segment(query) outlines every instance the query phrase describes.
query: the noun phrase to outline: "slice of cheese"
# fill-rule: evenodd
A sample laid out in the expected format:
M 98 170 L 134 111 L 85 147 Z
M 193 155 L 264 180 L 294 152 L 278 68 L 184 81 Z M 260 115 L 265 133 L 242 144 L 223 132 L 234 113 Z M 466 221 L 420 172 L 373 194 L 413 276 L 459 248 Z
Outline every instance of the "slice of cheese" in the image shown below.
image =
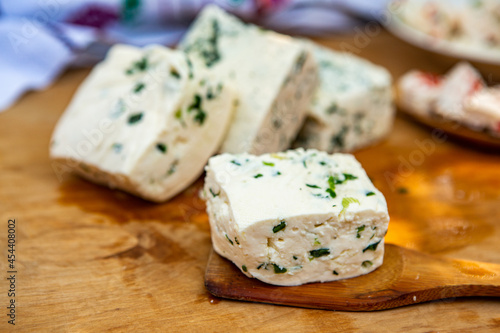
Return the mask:
M 436 113 L 445 118 L 463 123 L 472 127 L 474 127 L 478 125 L 473 118 L 470 118 L 465 114 L 464 105 L 465 100 L 476 92 L 484 88 L 485 87 L 485 83 L 478 71 L 467 62 L 461 62 L 456 65 L 447 73 L 443 82 L 441 91 L 436 103 Z
M 398 105 L 407 111 L 420 116 L 430 116 L 434 111 L 436 102 L 441 92 L 443 80 L 443 77 L 429 73 L 416 70 L 411 70 L 403 75 L 398 81 L 397 86 Z
M 227 137 L 220 151 L 234 153 L 249 152 L 255 154 L 280 151 L 288 148 L 300 129 L 317 82 L 317 69 L 312 57 L 304 45 L 286 36 L 244 23 L 215 6 L 206 6 L 178 47 L 186 51 L 196 62 L 205 65 L 239 91 L 239 104 Z
M 467 119 L 473 119 L 476 126 L 481 129 L 487 129 L 492 134 L 496 136 L 500 136 L 500 86 L 480 90 L 467 98 L 464 103 L 465 114 Z
M 183 190 L 201 174 L 208 159 L 219 147 L 230 121 L 235 102 L 235 95 L 230 87 L 215 78 L 203 68 L 194 67 L 183 52 L 170 50 L 160 46 L 153 46 L 142 49 L 118 44 L 112 48 L 104 61 L 99 63 L 80 87 L 69 106 L 60 119 L 53 133 L 50 151 L 54 169 L 60 178 L 65 171 L 71 170 L 95 182 L 124 190 L 152 201 L 164 201 Z
M 331 152 L 336 151 L 350 151 L 370 145 L 386 136 L 391 131 L 394 115 L 394 108 L 392 102 L 391 77 L 387 70 L 348 53 L 336 52 L 309 42 L 305 42 L 311 49 L 318 64 L 319 70 L 320 83 L 309 109 L 306 121 L 294 146 L 298 147 L 313 148 Z
M 245 154 L 234 155 L 225 154 L 212 157 L 207 165 L 204 192 L 211 229 L 212 240 L 215 251 L 233 262 L 246 275 L 271 284 L 287 286 L 319 281 L 323 282 L 358 276 L 372 271 L 382 264 L 384 249 L 384 237 L 387 231 L 389 219 L 386 202 L 382 194 L 373 185 L 361 166 L 352 155 L 342 154 L 331 155 L 315 150 L 299 149 L 281 153 L 256 156 Z

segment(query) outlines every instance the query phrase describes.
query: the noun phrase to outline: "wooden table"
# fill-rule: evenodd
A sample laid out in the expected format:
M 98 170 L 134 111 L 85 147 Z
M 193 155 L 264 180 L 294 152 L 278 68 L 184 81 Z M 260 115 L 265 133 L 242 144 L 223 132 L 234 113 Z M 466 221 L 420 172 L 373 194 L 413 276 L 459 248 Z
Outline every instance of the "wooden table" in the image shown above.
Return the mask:
M 110 190 L 67 175 L 59 182 L 48 158 L 49 139 L 55 123 L 88 70 L 72 70 L 65 73 L 49 90 L 27 94 L 10 110 L 0 115 L 0 238 L 2 279 L 0 283 L 0 332 L 13 328 L 7 324 L 8 282 L 4 277 L 7 266 L 7 220 L 16 218 L 16 329 L 29 332 L 42 331 L 236 331 L 242 330 L 277 331 L 358 331 L 369 332 L 394 331 L 414 332 L 437 331 L 443 332 L 500 330 L 500 299 L 473 298 L 469 299 L 450 299 L 385 311 L 362 313 L 325 311 L 215 299 L 205 291 L 203 278 L 211 243 L 204 203 L 197 198 L 201 180 L 171 201 L 160 205 L 151 204 L 118 191 Z M 391 218 L 387 242 L 443 256 L 500 263 L 500 155 L 477 151 L 447 139 L 443 142 L 431 136 L 430 131 L 403 118 L 397 118 L 393 133 L 385 142 L 355 154 L 377 186 L 387 197 Z M 449 64 L 438 61 L 431 55 L 404 43 L 382 31 L 361 44 L 356 36 L 333 37 L 321 42 L 336 49 L 349 47 L 360 55 L 387 67 L 395 77 L 414 67 L 443 72 Z

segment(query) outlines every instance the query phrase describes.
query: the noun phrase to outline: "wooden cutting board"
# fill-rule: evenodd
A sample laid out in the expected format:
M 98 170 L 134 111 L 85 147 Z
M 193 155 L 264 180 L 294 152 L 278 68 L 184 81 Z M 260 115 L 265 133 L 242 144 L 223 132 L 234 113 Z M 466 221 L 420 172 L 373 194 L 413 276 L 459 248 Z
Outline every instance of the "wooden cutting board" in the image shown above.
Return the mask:
M 500 265 L 442 258 L 422 253 L 391 244 L 386 244 L 383 265 L 373 272 L 359 277 L 325 283 L 316 283 L 287 287 L 270 285 L 247 277 L 229 261 L 220 256 L 212 250 L 205 274 L 205 286 L 214 296 L 238 300 L 332 310 L 355 311 L 371 311 L 387 309 L 441 299 L 468 296 L 479 296 L 500 297 Z
M 327 311 L 227 300 L 212 296 L 204 287 L 204 274 L 211 249 L 210 233 L 204 203 L 196 197 L 202 184 L 201 179 L 174 199 L 164 204 L 151 204 L 121 192 L 107 189 L 69 175 L 59 182 L 48 159 L 48 146 L 55 123 L 69 102 L 71 96 L 88 71 L 80 70 L 67 72 L 48 90 L 27 95 L 11 109 L 0 114 L 0 253 L 6 255 L 7 219 L 17 219 L 18 257 L 17 332 L 172 331 L 254 331 L 275 332 L 284 328 L 297 331 L 421 332 L 426 331 L 462 332 L 500 330 L 499 298 L 454 298 L 376 312 Z M 384 142 L 355 154 L 388 201 L 391 220 L 386 239 L 388 243 L 443 257 L 500 264 L 500 155 L 471 149 L 446 138 L 435 138 L 428 129 L 397 117 L 392 134 Z M 420 50 L 401 42 L 382 31 L 361 46 L 355 36 L 334 36 L 321 42 L 330 47 L 350 50 L 388 68 L 395 77 L 414 67 L 442 73 L 448 66 L 440 66 Z M 0 258 L 0 307 L 7 306 L 6 260 Z M 13 331 L 0 312 L 0 332 Z M 388 49 L 398 60 L 388 56 Z

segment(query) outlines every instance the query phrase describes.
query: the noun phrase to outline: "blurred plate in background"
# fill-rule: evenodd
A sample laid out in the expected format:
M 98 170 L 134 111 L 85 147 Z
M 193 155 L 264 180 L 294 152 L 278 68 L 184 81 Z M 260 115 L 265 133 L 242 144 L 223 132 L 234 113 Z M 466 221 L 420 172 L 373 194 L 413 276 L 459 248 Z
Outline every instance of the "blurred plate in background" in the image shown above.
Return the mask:
M 389 18 L 385 23 L 386 28 L 397 37 L 411 44 L 435 54 L 434 60 L 440 63 L 445 63 L 450 67 L 460 60 L 468 60 L 483 74 L 488 84 L 500 84 L 500 40 L 496 40 L 496 25 L 498 25 L 498 31 L 500 35 L 500 19 L 497 23 L 484 22 L 488 25 L 486 29 L 472 21 L 481 19 L 479 9 L 465 7 L 470 6 L 478 1 L 466 0 L 452 1 L 412 0 L 391 0 L 388 5 Z M 463 31 L 467 26 L 467 31 L 461 32 L 463 37 L 456 37 L 451 34 L 456 30 Z M 500 11 L 500 2 L 491 1 L 496 8 Z M 488 38 L 494 40 L 497 45 L 488 45 Z M 491 13 L 487 15 L 500 15 L 500 13 Z M 474 25 L 478 27 L 474 32 Z M 485 17 L 485 21 L 490 19 Z

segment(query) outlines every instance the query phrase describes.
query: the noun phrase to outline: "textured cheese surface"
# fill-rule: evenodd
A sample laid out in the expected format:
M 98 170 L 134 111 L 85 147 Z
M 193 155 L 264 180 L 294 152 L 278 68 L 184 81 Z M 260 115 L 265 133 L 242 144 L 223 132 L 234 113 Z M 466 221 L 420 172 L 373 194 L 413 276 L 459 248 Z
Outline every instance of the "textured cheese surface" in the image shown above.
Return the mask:
M 442 78 L 431 74 L 415 70 L 411 70 L 403 75 L 398 81 L 397 85 L 398 95 L 398 100 L 401 107 L 408 111 L 421 116 L 428 116 L 434 112 L 436 102 L 441 92 L 442 82 Z
M 447 74 L 444 80 L 441 91 L 436 103 L 436 113 L 447 119 L 449 119 L 465 123 L 473 127 L 477 125 L 474 118 L 468 118 L 465 113 L 464 102 L 467 98 L 476 92 L 484 88 L 485 84 L 479 72 L 468 63 L 462 62 L 453 67 Z
M 250 24 L 245 24 L 216 6 L 206 6 L 178 47 L 184 50 L 196 61 L 206 66 L 218 75 L 235 86 L 239 93 L 239 104 L 227 137 L 222 146 L 221 151 L 233 153 L 249 152 L 255 154 L 280 151 L 288 148 L 299 130 L 305 116 L 307 107 L 310 103 L 317 80 L 316 66 L 311 55 L 303 45 L 289 37 L 254 26 Z
M 98 64 L 81 86 L 55 128 L 51 144 L 51 155 L 55 171 L 70 169 L 95 182 L 118 188 L 154 201 L 164 201 L 181 191 L 200 175 L 208 159 L 219 147 L 230 121 L 235 101 L 235 95 L 229 86 L 217 80 L 203 68 L 194 67 L 184 53 L 159 46 L 153 46 L 142 49 L 129 46 L 118 45 L 112 48 L 104 61 Z
M 209 218 L 214 249 L 221 255 L 231 260 L 249 277 L 254 277 L 267 283 L 279 285 L 295 285 L 319 281 L 323 282 L 352 277 L 367 273 L 380 266 L 383 260 L 384 238 L 387 230 L 389 219 L 386 202 L 382 194 L 375 188 L 362 168 L 352 155 L 342 154 L 329 155 L 321 151 L 297 149 L 281 153 L 256 156 L 245 154 L 234 155 L 225 154 L 212 157 L 207 165 L 204 192 Z
M 464 105 L 466 116 L 474 120 L 478 127 L 488 129 L 493 134 L 500 137 L 500 86 L 487 88 L 481 90 L 472 95 L 465 100 Z
M 348 53 L 336 52 L 309 42 L 304 42 L 311 49 L 318 65 L 320 82 L 309 110 L 306 122 L 300 133 L 295 145 L 307 148 L 314 148 L 331 152 L 336 151 L 348 152 L 374 143 L 388 134 L 392 127 L 394 115 L 394 108 L 392 104 L 391 76 L 385 69 Z

